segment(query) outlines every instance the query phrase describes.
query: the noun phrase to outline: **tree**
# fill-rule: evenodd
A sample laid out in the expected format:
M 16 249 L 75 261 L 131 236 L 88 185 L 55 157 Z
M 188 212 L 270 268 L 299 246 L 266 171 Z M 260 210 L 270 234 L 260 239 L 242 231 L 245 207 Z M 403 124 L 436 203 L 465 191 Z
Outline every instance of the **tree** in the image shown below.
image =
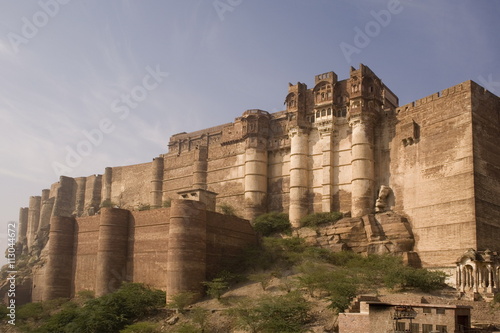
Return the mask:
M 207 288 L 207 294 L 212 297 L 217 298 L 215 299 L 220 300 L 223 293 L 229 288 L 229 284 L 225 279 L 221 278 L 214 278 L 213 280 L 204 282 L 203 283 Z

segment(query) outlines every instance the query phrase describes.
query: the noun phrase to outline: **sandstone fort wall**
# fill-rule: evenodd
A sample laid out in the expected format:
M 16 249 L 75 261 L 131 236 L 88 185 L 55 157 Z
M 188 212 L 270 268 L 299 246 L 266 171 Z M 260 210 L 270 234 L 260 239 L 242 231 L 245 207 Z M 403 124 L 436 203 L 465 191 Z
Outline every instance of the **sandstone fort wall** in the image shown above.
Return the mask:
M 498 249 L 499 244 L 500 226 L 500 120 L 500 104 L 499 99 L 478 85 L 474 83 L 472 85 L 472 115 L 473 137 L 474 165 L 475 208 L 476 220 L 476 226 L 477 248 L 486 249 Z
M 413 246 L 424 266 L 454 269 L 457 258 L 469 249 L 500 251 L 500 99 L 472 81 L 468 81 L 403 106 L 398 106 L 398 98 L 367 66 L 362 65 L 357 69 L 351 68 L 347 79 L 339 81 L 334 71 L 315 76 L 314 87 L 309 88 L 303 83 L 289 84 L 283 111 L 272 113 L 256 109 L 247 110 L 232 122 L 198 131 L 173 135 L 168 143 L 168 151 L 149 162 L 136 165 L 106 168 L 103 174 L 76 178 L 61 176 L 59 181 L 37 196 L 30 197 L 29 206 L 20 210 L 20 242 L 30 249 L 40 247 L 40 234 L 48 232 L 50 224 L 64 221 L 53 218 L 75 218 L 71 294 L 87 289 L 105 292 L 109 285 L 122 280 L 142 282 L 164 289 L 179 290 L 192 287 L 192 281 L 168 280 L 169 271 L 178 276 L 185 275 L 181 261 L 193 259 L 198 277 L 211 275 L 226 260 L 233 260 L 241 247 L 254 241 L 254 234 L 248 221 L 263 213 L 277 211 L 288 213 L 293 227 L 299 227 L 301 218 L 310 213 L 339 211 L 351 217 L 344 229 L 358 228 L 360 237 L 369 240 L 372 252 L 395 247 L 386 234 L 408 224 L 412 229 L 403 235 Z M 232 208 L 241 219 L 218 214 L 178 200 L 180 194 L 189 199 L 189 190 L 200 190 L 217 202 L 217 210 Z M 349 233 L 337 234 L 333 227 L 331 239 L 325 242 L 335 249 L 369 249 Z M 33 272 L 33 299 L 45 298 L 42 286 L 49 285 L 56 279 L 41 268 Z M 195 221 L 193 231 L 204 246 L 190 254 L 183 245 L 191 239 L 182 221 Z M 396 213 L 390 220 L 372 216 L 376 213 Z M 120 236 L 119 247 L 111 241 L 116 234 Z M 178 211 L 166 208 L 171 202 L 178 206 Z M 57 240 L 57 231 L 69 230 L 58 228 L 50 231 Z M 121 207 L 123 213 L 102 207 Z M 116 253 L 118 260 L 112 260 L 109 253 Z M 49 294 L 55 295 L 62 291 L 53 289 Z M 380 224 L 381 219 L 387 222 L 387 227 Z M 157 208 L 148 212 L 138 209 Z
M 474 201 L 473 150 L 471 118 L 471 82 L 470 81 L 444 91 L 440 96 L 436 94 L 425 99 L 400 107 L 396 110 L 398 123 L 395 128 L 395 135 L 391 147 L 391 185 L 395 194 L 396 202 L 395 210 L 407 215 L 411 221 L 416 243 L 415 248 L 425 266 L 445 266 L 450 264 L 450 258 L 457 258 L 468 248 L 476 248 L 477 244 Z
M 100 215 L 77 218 L 69 217 L 53 217 L 51 221 L 50 241 L 47 245 L 46 265 L 39 269 L 34 277 L 33 302 L 60 297 L 72 297 L 84 290 L 94 291 L 98 296 L 116 290 L 122 281 L 137 282 L 168 291 L 170 295 L 183 291 L 190 290 L 201 292 L 201 282 L 216 274 L 226 264 L 236 262 L 243 249 L 256 244 L 257 237 L 247 220 L 204 210 L 206 206 L 200 202 L 188 200 L 172 200 L 172 208 L 163 208 L 145 211 L 134 211 L 112 208 L 103 208 Z M 196 275 L 192 270 L 197 264 L 199 268 Z M 194 261 L 190 265 L 187 261 Z

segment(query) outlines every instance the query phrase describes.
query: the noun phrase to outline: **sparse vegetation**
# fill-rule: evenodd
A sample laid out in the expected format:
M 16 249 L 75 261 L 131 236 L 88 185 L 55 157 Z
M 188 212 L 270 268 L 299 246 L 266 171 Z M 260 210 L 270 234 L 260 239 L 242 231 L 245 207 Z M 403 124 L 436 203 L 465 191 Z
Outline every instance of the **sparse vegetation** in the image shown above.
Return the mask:
M 333 252 L 327 249 L 308 246 L 303 239 L 296 237 L 281 238 L 275 237 L 263 237 L 259 246 L 251 249 L 242 258 L 238 272 L 225 270 L 209 281 L 204 282 L 207 294 L 229 309 L 216 315 L 206 309 L 199 307 L 188 308 L 194 297 L 194 293 L 181 293 L 172 297 L 167 307 L 179 310 L 181 319 L 178 323 L 164 327 L 162 332 L 218 332 L 242 329 L 251 332 L 305 332 L 312 318 L 311 303 L 318 301 L 328 303 L 332 313 L 337 313 L 346 309 L 356 294 L 376 292 L 380 287 L 389 287 L 396 291 L 412 289 L 426 291 L 443 287 L 444 274 L 405 266 L 400 257 L 392 255 L 363 255 L 350 252 Z M 137 332 L 154 333 L 161 331 L 159 324 L 147 320 L 165 304 L 165 292 L 150 289 L 139 284 L 129 283 L 124 285 L 116 292 L 95 299 L 91 291 L 80 291 L 74 301 L 60 300 L 28 304 L 18 309 L 17 316 L 22 331 L 33 333 L 50 333 L 54 332 L 77 333 L 110 332 L 133 333 Z M 241 282 L 245 279 L 258 282 L 262 288 L 263 296 L 224 296 L 231 283 Z M 226 318 L 221 324 L 219 318 Z M 7 309 L 1 308 L 0 314 Z
M 221 213 L 225 215 L 236 216 L 236 209 L 232 206 L 229 204 L 225 203 L 221 203 L 218 207 Z
M 36 303 L 30 303 L 20 307 L 17 312 L 17 318 L 23 331 L 35 333 L 53 333 L 57 332 L 76 333 L 117 332 L 138 319 L 155 312 L 157 308 L 164 306 L 165 302 L 165 293 L 158 290 L 153 290 L 136 283 L 126 283 L 114 293 L 97 298 L 87 300 L 81 307 L 76 303 L 63 299 L 47 301 Z
M 151 205 L 149 204 L 138 203 L 137 209 L 138 211 L 142 211 L 151 210 Z
M 169 200 L 163 201 L 162 206 L 163 208 L 167 208 L 171 207 L 171 199 L 167 199 Z
M 203 285 L 207 286 L 206 287 L 206 294 L 218 300 L 220 300 L 223 293 L 229 289 L 230 284 L 223 278 L 219 277 L 217 278 L 212 279 L 214 280 L 203 282 Z
M 158 325 L 157 323 L 147 322 L 139 322 L 128 326 L 120 331 L 120 333 L 154 333 L 158 332 Z
M 320 213 L 316 213 L 305 216 L 304 217 L 300 219 L 300 224 L 305 227 L 308 227 L 315 228 L 322 224 L 331 223 L 335 222 L 343 217 L 343 214 L 339 212 L 322 212 Z
M 240 305 L 230 310 L 229 314 L 235 316 L 237 319 L 236 327 L 246 329 L 253 333 L 261 332 L 268 333 L 279 332 L 283 333 L 290 332 L 304 332 L 303 325 L 310 320 L 310 305 L 298 291 L 280 296 L 264 296 L 254 301 L 247 300 L 240 303 Z
M 100 207 L 103 208 L 107 208 L 120 207 L 115 203 L 113 202 L 109 199 L 107 199 L 102 202 Z
M 249 275 L 248 278 L 251 282 L 252 281 L 260 283 L 263 290 L 267 290 L 266 289 L 269 285 L 273 277 L 274 276 L 270 273 L 264 272 L 260 273 L 258 273 Z
M 270 213 L 262 214 L 254 219 L 253 224 L 254 229 L 262 235 L 265 236 L 269 236 L 275 233 L 284 233 L 289 234 L 291 230 L 291 226 L 288 215 L 289 214 L 276 212 L 272 212 Z
M 207 328 L 208 324 L 208 320 L 209 312 L 208 310 L 200 307 L 196 307 L 192 308 L 189 314 L 189 318 L 193 321 L 192 322 L 198 326 L 198 328 L 197 332 L 205 332 Z
M 185 309 L 188 305 L 192 304 L 195 299 L 196 295 L 196 293 L 192 292 L 182 292 L 184 293 L 179 293 L 175 295 L 170 296 L 168 297 L 172 299 L 171 300 L 168 304 L 167 302 L 167 307 L 177 310 L 179 312 L 183 313 Z

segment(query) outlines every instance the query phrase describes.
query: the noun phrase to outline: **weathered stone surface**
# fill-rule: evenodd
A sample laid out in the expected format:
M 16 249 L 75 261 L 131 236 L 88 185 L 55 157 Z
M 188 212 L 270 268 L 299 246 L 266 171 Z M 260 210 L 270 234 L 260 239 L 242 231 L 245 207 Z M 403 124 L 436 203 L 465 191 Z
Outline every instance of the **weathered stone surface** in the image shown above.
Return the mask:
M 409 224 L 406 219 L 393 212 L 386 212 L 384 213 L 367 215 L 360 218 L 344 218 L 330 225 L 321 226 L 315 229 L 306 227 L 296 230 L 296 235 L 305 239 L 306 243 L 310 245 L 331 249 L 333 251 L 351 250 L 358 253 L 374 253 L 378 254 L 393 253 L 403 255 L 413 250 L 414 240 Z

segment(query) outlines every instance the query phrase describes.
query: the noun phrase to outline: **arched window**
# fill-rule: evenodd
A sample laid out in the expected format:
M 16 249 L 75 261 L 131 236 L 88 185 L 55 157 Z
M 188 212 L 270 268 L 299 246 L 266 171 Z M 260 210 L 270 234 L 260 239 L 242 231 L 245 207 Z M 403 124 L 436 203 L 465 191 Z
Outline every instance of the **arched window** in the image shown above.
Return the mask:
M 327 110 L 327 114 L 329 117 L 332 113 L 332 112 L 331 108 L 328 108 Z
M 320 111 L 317 111 L 316 114 L 316 118 L 319 118 L 320 116 Z
M 321 116 L 323 117 L 326 116 L 326 111 L 324 108 L 321 112 Z

